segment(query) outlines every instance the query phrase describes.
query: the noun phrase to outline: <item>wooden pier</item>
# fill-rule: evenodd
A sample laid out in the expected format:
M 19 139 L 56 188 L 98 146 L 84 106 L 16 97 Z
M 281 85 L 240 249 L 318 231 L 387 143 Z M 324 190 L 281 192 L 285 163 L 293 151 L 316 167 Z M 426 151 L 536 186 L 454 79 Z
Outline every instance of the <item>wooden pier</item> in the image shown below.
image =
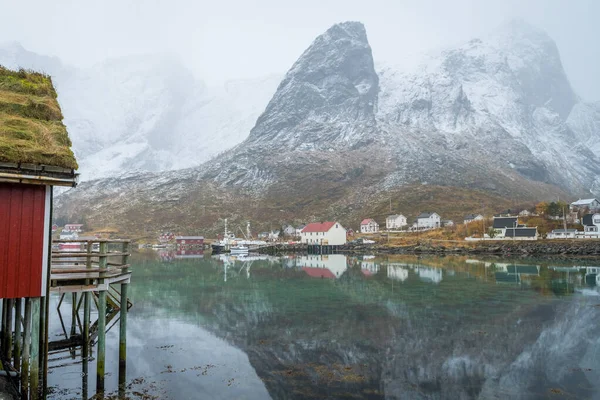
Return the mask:
M 13 381 L 13 385 L 19 388 L 21 399 L 44 399 L 47 391 L 48 360 L 50 352 L 80 347 L 85 371 L 90 360 L 91 345 L 96 341 L 98 346 L 96 357 L 97 364 L 96 393 L 100 396 L 104 395 L 106 332 L 108 323 L 118 316 L 120 321 L 119 348 L 119 392 L 124 393 L 126 377 L 126 344 L 127 312 L 131 305 L 127 297 L 131 274 L 129 260 L 129 241 L 125 240 L 58 240 L 54 242 L 50 256 L 50 272 L 47 277 L 48 291 L 60 294 L 58 306 L 65 339 L 49 342 L 48 337 L 49 300 L 47 296 L 29 298 L 3 299 L 0 338 L 0 360 L 4 371 L 0 374 Z M 71 330 L 67 332 L 60 315 L 60 307 L 65 296 L 71 296 Z M 93 322 L 89 319 L 93 302 L 98 310 L 98 321 Z M 61 249 L 66 242 L 70 244 L 69 249 Z M 87 383 L 83 389 L 87 393 Z

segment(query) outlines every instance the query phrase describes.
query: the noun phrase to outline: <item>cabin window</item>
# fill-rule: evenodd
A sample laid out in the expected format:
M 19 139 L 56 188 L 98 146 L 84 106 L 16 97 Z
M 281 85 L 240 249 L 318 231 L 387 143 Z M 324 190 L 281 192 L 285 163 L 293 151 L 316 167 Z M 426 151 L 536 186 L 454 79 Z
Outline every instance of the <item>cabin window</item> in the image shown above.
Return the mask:
M 338 224 L 336 224 L 336 228 L 338 228 Z M 600 220 L 599 221 L 600 223 Z

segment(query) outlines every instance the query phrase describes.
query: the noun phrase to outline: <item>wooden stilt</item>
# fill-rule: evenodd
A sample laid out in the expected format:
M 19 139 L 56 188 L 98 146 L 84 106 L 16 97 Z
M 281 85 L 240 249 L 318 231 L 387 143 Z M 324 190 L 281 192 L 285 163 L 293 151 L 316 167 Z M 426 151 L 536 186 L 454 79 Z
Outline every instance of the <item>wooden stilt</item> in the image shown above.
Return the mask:
M 91 296 L 91 292 L 87 292 L 83 294 L 84 298 L 84 310 L 83 333 L 83 346 L 82 353 L 85 363 L 89 357 L 90 335 L 90 318 Z
M 47 395 L 48 391 L 48 383 L 47 385 L 48 377 L 48 369 L 49 347 L 49 310 L 50 298 L 46 296 L 45 306 L 42 311 L 45 315 L 45 321 L 44 330 L 42 331 L 44 342 L 43 340 L 43 344 L 42 351 L 44 355 L 44 359 L 42 367 L 43 384 L 42 387 L 43 398 L 45 399 Z
M 0 351 L 3 357 L 6 357 L 6 341 L 7 333 L 6 335 L 7 327 L 7 304 L 8 300 L 3 298 L 2 303 L 2 315 L 0 327 Z
M 40 396 L 43 392 L 43 384 L 45 377 L 43 373 L 44 369 L 44 362 L 46 355 L 44 352 L 45 346 L 44 341 L 45 337 L 44 335 L 46 323 L 45 305 L 48 298 L 42 296 L 39 300 L 40 305 L 39 316 L 39 332 L 38 336 L 39 340 L 38 350 L 39 354 L 39 373 L 40 379 L 39 386 L 39 390 Z
M 29 393 L 30 371 L 30 354 L 31 332 L 31 298 L 26 298 L 24 311 L 25 315 L 24 320 L 24 330 L 23 353 L 21 371 L 21 397 L 24 399 L 28 399 Z
M 14 352 L 14 366 L 15 370 L 20 371 L 21 364 L 22 346 L 23 337 L 22 336 L 22 299 L 19 298 L 15 300 L 15 329 Z
M 31 356 L 30 369 L 31 395 L 31 400 L 36 400 L 40 399 L 39 375 L 40 359 L 39 345 L 40 339 L 40 298 L 31 298 L 31 345 L 30 358 Z
M 6 346 L 5 353 L 6 359 L 10 362 L 12 361 L 13 335 L 12 323 L 13 319 L 13 315 L 14 299 L 7 299 L 7 313 L 6 338 L 5 342 Z
M 84 399 L 88 399 L 88 382 L 89 368 L 89 364 L 86 356 L 84 356 L 82 364 L 82 398 Z M 84 349 L 87 344 L 86 344 L 84 340 Z
M 77 320 L 77 312 L 76 308 L 77 304 L 77 292 L 73 292 L 72 295 L 71 325 L 70 336 L 72 337 L 76 334 Z
M 124 396 L 126 381 L 127 345 L 126 337 L 127 333 L 127 321 L 128 311 L 127 307 L 128 303 L 127 295 L 128 291 L 128 284 L 122 284 L 121 287 L 120 310 L 120 320 L 119 343 L 119 392 L 120 396 Z
M 97 369 L 97 376 L 96 393 L 103 396 L 104 392 L 105 378 L 105 345 L 106 323 L 106 291 L 103 290 L 99 292 L 98 301 L 98 322 L 97 326 L 98 332 Z M 102 269 L 106 268 L 107 264 L 107 256 L 99 256 L 99 267 Z M 99 252 L 105 255 L 108 251 L 108 247 L 106 242 L 100 243 Z M 99 281 L 100 284 L 105 283 L 101 273 Z
M 105 378 L 105 347 L 106 313 L 106 291 L 99 291 L 98 308 L 98 332 L 97 367 L 97 376 L 96 393 L 103 396 L 104 392 Z

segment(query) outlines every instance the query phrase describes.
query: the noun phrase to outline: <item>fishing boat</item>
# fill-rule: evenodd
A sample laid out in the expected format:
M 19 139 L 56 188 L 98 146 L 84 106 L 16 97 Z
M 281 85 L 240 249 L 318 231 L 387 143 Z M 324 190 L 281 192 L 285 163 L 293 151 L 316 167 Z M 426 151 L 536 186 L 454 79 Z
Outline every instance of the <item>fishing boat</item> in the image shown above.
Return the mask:
M 227 242 L 224 240 L 220 240 L 222 241 L 215 242 L 211 244 L 211 246 L 213 254 L 218 254 L 223 253 L 227 251 Z
M 237 245 L 235 246 L 231 246 L 230 249 L 230 253 L 233 255 L 248 255 L 249 251 L 249 249 L 247 246 L 241 245 Z
M 217 254 L 224 253 L 229 251 L 232 244 L 230 235 L 231 236 L 228 232 L 227 227 L 227 219 L 225 219 L 224 222 L 224 234 L 223 239 L 218 241 L 211 244 L 212 252 L 213 254 Z

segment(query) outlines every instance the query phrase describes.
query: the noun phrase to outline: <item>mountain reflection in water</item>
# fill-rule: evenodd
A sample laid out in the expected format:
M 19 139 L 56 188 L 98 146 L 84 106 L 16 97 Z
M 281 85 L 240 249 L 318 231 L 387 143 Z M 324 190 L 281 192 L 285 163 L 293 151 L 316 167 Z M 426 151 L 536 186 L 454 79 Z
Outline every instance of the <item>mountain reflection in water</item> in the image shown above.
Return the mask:
M 600 270 L 589 261 L 590 266 L 502 260 L 477 260 L 461 258 L 371 257 L 352 258 L 341 255 L 270 257 L 207 256 L 197 259 L 176 259 L 143 252 L 133 257 L 134 274 L 130 291 L 134 306 L 130 312 L 128 336 L 128 376 L 132 398 L 142 394 L 157 398 L 338 399 L 539 399 L 545 398 L 600 399 L 600 300 L 597 279 Z M 78 398 L 80 381 L 78 365 L 55 366 L 49 378 L 58 398 Z M 115 366 L 118 331 L 107 333 L 107 349 L 115 349 L 114 355 L 107 354 L 107 370 Z M 116 390 L 116 371 L 111 371 L 115 382 L 108 378 L 107 386 Z M 51 324 L 51 332 L 59 331 Z

